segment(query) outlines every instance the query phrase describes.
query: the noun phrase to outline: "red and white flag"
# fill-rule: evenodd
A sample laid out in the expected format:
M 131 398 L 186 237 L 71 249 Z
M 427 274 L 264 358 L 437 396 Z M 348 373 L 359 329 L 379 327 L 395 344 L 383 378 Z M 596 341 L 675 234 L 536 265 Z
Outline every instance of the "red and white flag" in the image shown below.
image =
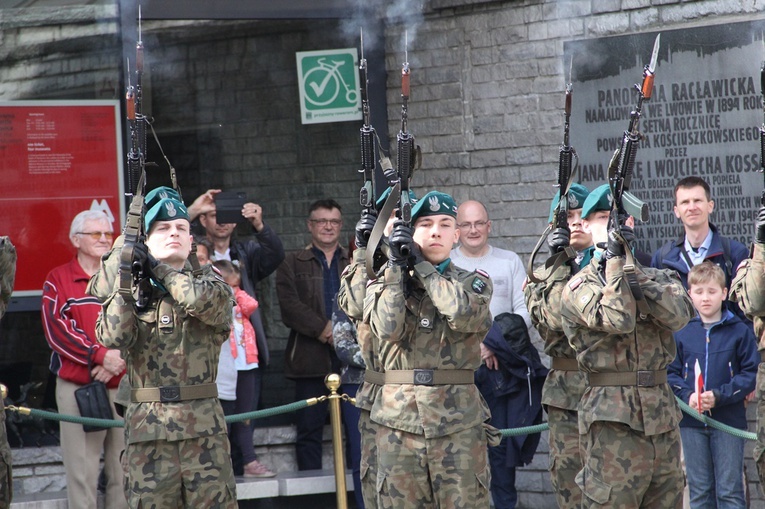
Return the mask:
M 703 377 L 698 359 L 696 359 L 694 370 L 695 389 L 697 396 L 697 409 L 699 413 L 702 413 L 701 404 L 701 395 L 704 391 L 704 382 Z

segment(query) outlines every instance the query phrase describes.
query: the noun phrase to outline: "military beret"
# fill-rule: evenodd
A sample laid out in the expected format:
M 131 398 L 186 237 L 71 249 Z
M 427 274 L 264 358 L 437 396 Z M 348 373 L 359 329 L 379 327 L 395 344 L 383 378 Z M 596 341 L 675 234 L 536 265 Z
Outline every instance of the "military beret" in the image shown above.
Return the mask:
M 416 218 L 434 215 L 447 215 L 456 218 L 457 214 L 457 205 L 453 198 L 448 194 L 436 191 L 431 191 L 422 197 L 412 208 L 412 220 L 416 222 Z
M 604 184 L 596 188 L 589 194 L 584 203 L 582 210 L 582 217 L 585 218 L 594 212 L 600 211 L 611 210 L 613 198 L 608 184 Z
M 585 200 L 589 194 L 589 190 L 582 184 L 575 183 L 571 185 L 568 195 L 568 209 L 581 209 Z M 552 201 L 548 218 L 548 222 L 552 222 L 554 212 L 560 201 L 560 191 L 558 191 Z
M 167 198 L 171 198 L 176 200 L 182 202 L 180 195 L 176 190 L 166 186 L 161 186 L 152 190 L 146 194 L 144 201 L 147 210 L 151 209 L 155 205 L 161 200 Z
M 150 232 L 152 225 L 158 221 L 170 221 L 178 219 L 185 219 L 189 221 L 189 215 L 186 206 L 175 198 L 163 198 L 147 211 L 144 220 L 146 233 Z
M 378 212 L 382 209 L 384 205 L 386 200 L 391 193 L 392 187 L 388 187 L 380 196 L 375 203 L 375 206 Z M 408 192 L 410 200 L 413 206 L 418 200 L 414 192 L 410 189 Z

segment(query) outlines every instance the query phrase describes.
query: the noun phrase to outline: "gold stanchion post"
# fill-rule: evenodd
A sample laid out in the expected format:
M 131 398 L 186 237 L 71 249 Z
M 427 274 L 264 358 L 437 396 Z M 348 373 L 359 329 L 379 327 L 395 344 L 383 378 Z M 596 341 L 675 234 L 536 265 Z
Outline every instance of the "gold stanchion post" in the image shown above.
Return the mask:
M 342 380 L 338 374 L 332 373 L 325 376 L 325 385 L 331 391 L 328 397 L 333 441 L 334 467 L 336 483 L 337 509 L 347 509 L 347 492 L 344 459 L 343 444 L 341 430 L 342 423 L 341 418 L 340 402 L 342 398 L 337 392 Z

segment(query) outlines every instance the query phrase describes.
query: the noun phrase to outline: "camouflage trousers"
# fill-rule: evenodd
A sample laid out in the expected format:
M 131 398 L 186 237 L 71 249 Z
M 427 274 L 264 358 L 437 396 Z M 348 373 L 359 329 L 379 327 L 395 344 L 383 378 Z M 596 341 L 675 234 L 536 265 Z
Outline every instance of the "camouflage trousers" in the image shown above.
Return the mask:
M 170 442 L 163 440 L 128 444 L 122 461 L 125 472 L 125 491 L 130 509 L 214 508 L 219 509 L 237 509 L 236 486 L 230 456 L 229 442 L 226 433 L 210 436 Z
M 0 404 L 0 509 L 9 509 L 12 498 L 12 459 L 11 450 L 8 442 L 5 423 L 5 412 L 2 404 Z
M 547 406 L 547 410 L 549 430 L 549 468 L 551 481 L 558 505 L 561 509 L 566 508 L 580 508 L 582 497 L 581 490 L 575 480 L 576 476 L 583 467 L 577 411 Z
M 377 476 L 377 454 L 376 437 L 379 425 L 371 420 L 369 410 L 360 409 L 359 423 L 358 423 L 361 439 L 361 461 L 360 472 L 362 492 L 364 503 L 366 508 L 372 509 L 377 506 L 377 492 L 376 488 Z
M 757 468 L 761 488 L 765 494 L 765 362 L 759 364 L 756 382 L 757 420 L 757 440 L 754 446 L 753 455 Z
M 647 436 L 623 423 L 603 421 L 595 421 L 586 435 L 582 435 L 584 454 L 584 468 L 575 478 L 583 493 L 582 508 L 632 508 L 661 509 L 682 508 L 682 498 L 684 486 L 684 476 L 680 462 L 680 436 L 677 428 L 662 434 Z
M 442 437 L 427 439 L 423 436 L 378 425 L 377 442 L 378 459 L 377 492 L 377 504 L 369 506 L 379 509 L 428 509 L 432 508 L 447 509 L 488 509 L 490 502 L 489 488 L 490 478 L 487 449 L 487 439 L 483 426 L 477 426 Z

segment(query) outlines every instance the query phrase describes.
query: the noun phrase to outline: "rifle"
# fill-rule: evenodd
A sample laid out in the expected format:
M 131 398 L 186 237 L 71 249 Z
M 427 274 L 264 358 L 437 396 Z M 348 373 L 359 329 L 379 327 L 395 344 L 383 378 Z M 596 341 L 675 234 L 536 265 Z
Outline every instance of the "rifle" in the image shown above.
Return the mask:
M 366 209 L 374 209 L 376 196 L 375 191 L 374 173 L 375 169 L 375 143 L 376 133 L 370 122 L 370 108 L 368 96 L 368 85 L 367 62 L 364 56 L 363 29 L 360 34 L 361 48 L 361 56 L 359 69 L 363 124 L 360 130 L 361 168 L 359 172 L 364 174 L 364 182 L 360 191 L 360 203 L 362 207 Z
M 399 217 L 407 224 L 411 224 L 411 202 L 409 194 L 410 182 L 416 164 L 417 154 L 413 136 L 408 130 L 408 103 L 410 95 L 410 70 L 408 60 L 408 33 L 405 45 L 405 61 L 402 66 L 401 77 L 401 95 L 402 99 L 401 128 L 397 136 L 397 164 L 398 180 L 401 186 L 401 191 L 399 201 Z
M 398 209 L 397 216 L 406 223 L 411 225 L 411 214 L 412 204 L 409 192 L 411 178 L 420 161 L 420 152 L 419 147 L 415 145 L 414 137 L 408 130 L 407 124 L 408 116 L 408 103 L 410 95 L 410 70 L 408 60 L 408 47 L 405 51 L 405 61 L 402 66 L 401 80 L 402 100 L 401 128 L 397 136 L 397 171 L 393 169 L 387 157 L 381 157 L 380 162 L 387 181 L 391 188 L 391 192 L 381 210 L 367 246 L 366 259 L 366 266 L 368 277 L 375 278 L 374 259 L 375 251 L 382 237 L 385 224 L 396 206 Z M 408 256 L 412 250 L 407 246 L 403 246 L 401 250 L 403 255 Z M 406 45 L 408 45 L 408 39 L 405 31 Z
M 146 128 L 150 128 L 159 149 L 168 165 L 172 185 L 182 199 L 181 189 L 177 181 L 176 172 L 163 150 L 152 124 L 142 111 L 142 77 L 144 66 L 144 47 L 141 35 L 141 9 L 139 5 L 138 16 L 138 39 L 136 45 L 136 83 L 134 88 L 130 80 L 130 66 L 127 62 L 128 82 L 126 94 L 126 115 L 130 133 L 130 148 L 127 155 L 128 175 L 128 191 L 125 196 L 132 196 L 123 231 L 124 241 L 120 254 L 119 271 L 119 293 L 127 303 L 133 303 L 139 308 L 145 307 L 150 299 L 152 288 L 148 275 L 141 264 L 134 261 L 135 249 L 136 244 L 145 242 L 144 220 L 145 208 L 144 200 L 146 181 L 146 165 L 157 165 L 146 161 Z M 202 273 L 196 254 L 196 244 L 193 240 L 189 257 L 195 277 Z
M 760 128 L 760 143 L 761 147 L 760 170 L 765 176 L 765 61 L 763 61 L 761 65 L 761 93 L 763 100 L 763 116 L 764 118 L 762 126 Z M 761 195 L 761 205 L 765 207 L 765 185 Z M 763 46 L 765 46 L 765 33 L 763 36 Z
M 130 79 L 130 70 L 129 59 L 127 64 L 128 80 L 126 95 L 126 113 L 130 134 L 130 148 L 127 155 L 128 177 L 128 196 L 132 196 L 123 231 L 124 241 L 120 254 L 119 273 L 119 292 L 126 302 L 135 303 L 138 308 L 146 307 L 151 291 L 151 285 L 140 263 L 134 263 L 135 245 L 145 241 L 143 218 L 145 214 L 144 199 L 146 180 L 145 166 L 146 140 L 146 118 L 142 112 L 142 78 L 144 61 L 141 34 L 141 18 L 139 5 L 138 38 L 136 45 L 136 84 L 133 88 Z
M 644 68 L 642 85 L 634 84 L 635 88 L 638 92 L 638 99 L 636 107 L 630 114 L 630 120 L 628 128 L 623 134 L 621 146 L 618 150 L 618 157 L 614 164 L 609 164 L 609 183 L 613 199 L 613 204 L 608 228 L 613 228 L 631 212 L 626 207 L 633 205 L 636 200 L 642 204 L 636 197 L 627 195 L 625 200 L 625 194 L 630 188 L 638 147 L 642 137 L 638 127 L 642 111 L 643 102 L 650 100 L 653 90 L 655 71 L 660 43 L 660 33 L 655 40 L 651 60 Z M 631 215 L 642 218 L 643 207 L 640 207 L 641 213 Z
M 629 213 L 625 207 L 624 196 L 630 187 L 638 146 L 643 137 L 639 131 L 638 126 L 642 111 L 643 102 L 650 100 L 653 89 L 655 72 L 660 44 L 660 33 L 655 40 L 651 57 L 650 63 L 644 66 L 642 85 L 634 84 L 638 92 L 638 99 L 636 108 L 630 113 L 630 120 L 628 128 L 624 133 L 618 155 L 618 164 L 609 164 L 609 184 L 613 200 L 609 221 L 609 230 L 622 226 Z M 642 317 L 647 315 L 649 310 L 636 276 L 634 257 L 629 244 L 617 230 L 616 238 L 624 247 L 626 262 L 623 270 Z
M 568 194 L 578 166 L 578 157 L 574 148 L 570 145 L 569 138 L 573 85 L 571 79 L 571 70 L 573 66 L 573 58 L 572 56 L 569 78 L 565 91 L 564 116 L 564 129 L 563 142 L 559 150 L 559 164 L 557 180 L 559 191 L 560 200 L 553 214 L 553 221 L 546 229 L 531 254 L 527 268 L 527 273 L 529 280 L 535 283 L 539 283 L 550 277 L 560 265 L 568 262 L 576 257 L 576 251 L 568 245 L 564 250 L 549 257 L 545 264 L 545 268 L 553 267 L 547 272 L 547 276 L 541 279 L 534 274 L 533 267 L 536 255 L 551 231 L 561 228 L 568 230 Z

